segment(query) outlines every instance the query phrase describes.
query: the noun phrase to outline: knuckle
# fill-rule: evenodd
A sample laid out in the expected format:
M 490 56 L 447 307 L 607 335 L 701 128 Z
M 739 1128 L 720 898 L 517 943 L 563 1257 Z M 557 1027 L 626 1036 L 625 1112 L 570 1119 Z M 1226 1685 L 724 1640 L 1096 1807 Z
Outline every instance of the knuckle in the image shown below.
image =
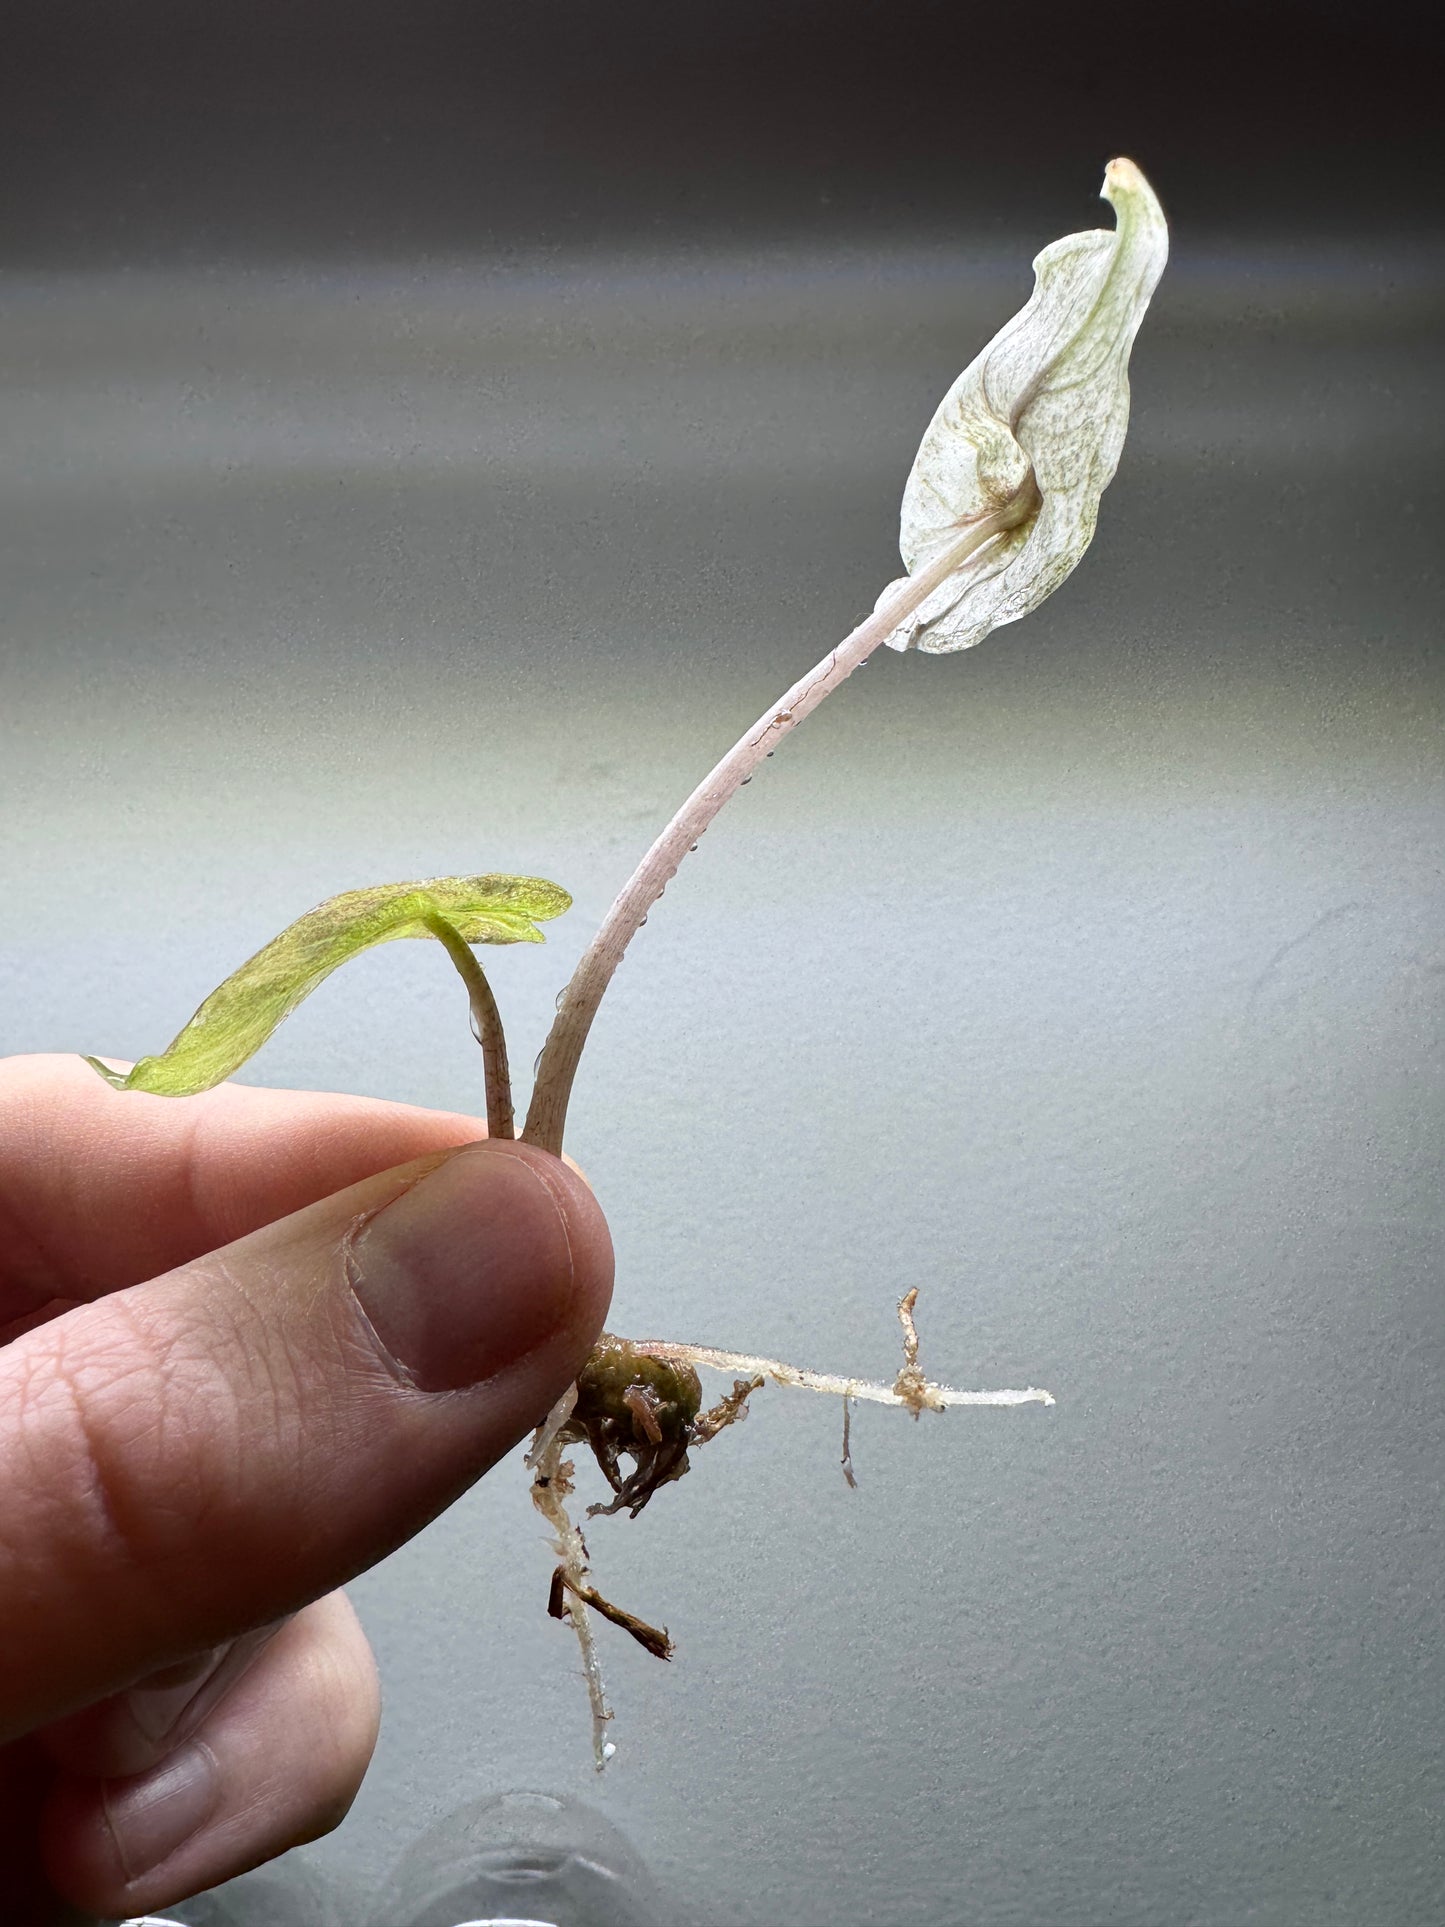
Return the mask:
M 138 1296 L 120 1294 L 106 1302 L 102 1314 L 54 1321 L 15 1360 L 8 1384 L 20 1465 L 19 1508 L 26 1540 L 49 1562 L 60 1560 L 81 1577 L 89 1569 L 150 1572 L 161 1585 L 207 1515 L 235 1489 L 240 1461 L 240 1408 L 234 1389 L 181 1328 L 159 1333 Z

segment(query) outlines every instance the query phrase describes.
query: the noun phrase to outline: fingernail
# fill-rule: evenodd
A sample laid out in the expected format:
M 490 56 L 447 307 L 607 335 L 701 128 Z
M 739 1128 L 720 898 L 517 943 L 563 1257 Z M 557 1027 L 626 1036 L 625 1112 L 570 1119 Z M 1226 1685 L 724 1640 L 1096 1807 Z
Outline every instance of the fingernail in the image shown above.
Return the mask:
M 132 1780 L 106 1783 L 103 1792 L 104 1812 L 126 1880 L 133 1881 L 164 1863 L 205 1824 L 218 1803 L 221 1779 L 211 1749 L 195 1741 L 174 1754 L 152 1772 Z
M 286 1622 L 279 1619 L 218 1647 L 199 1660 L 155 1676 L 150 1683 L 132 1688 L 126 1695 L 126 1709 L 143 1739 L 154 1744 L 167 1740 L 177 1743 L 189 1736 L 223 1697 L 227 1694 Z
M 349 1249 L 350 1282 L 358 1303 L 386 1351 L 409 1380 L 427 1392 L 460 1389 L 493 1377 L 551 1338 L 574 1310 L 573 1256 L 561 1176 L 544 1175 L 546 1155 L 515 1144 L 485 1143 L 466 1147 L 431 1171 L 368 1222 Z
M 126 1709 L 144 1738 L 150 1741 L 161 1741 L 177 1724 L 180 1717 L 222 1663 L 227 1649 L 223 1646 L 213 1648 L 204 1655 L 164 1670 L 145 1685 L 130 1689 L 125 1696 Z

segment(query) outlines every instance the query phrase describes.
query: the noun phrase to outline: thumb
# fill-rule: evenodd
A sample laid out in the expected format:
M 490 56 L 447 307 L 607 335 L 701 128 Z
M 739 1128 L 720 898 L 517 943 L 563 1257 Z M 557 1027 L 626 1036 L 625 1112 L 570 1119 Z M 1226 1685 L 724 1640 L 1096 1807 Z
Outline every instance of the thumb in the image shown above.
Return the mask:
M 5 1739 L 324 1594 L 412 1534 L 524 1436 L 574 1378 L 601 1325 L 611 1288 L 612 1248 L 600 1209 L 583 1181 L 548 1154 L 519 1143 L 479 1142 L 378 1175 L 181 1268 L 68 1313 L 0 1351 L 0 1739 Z

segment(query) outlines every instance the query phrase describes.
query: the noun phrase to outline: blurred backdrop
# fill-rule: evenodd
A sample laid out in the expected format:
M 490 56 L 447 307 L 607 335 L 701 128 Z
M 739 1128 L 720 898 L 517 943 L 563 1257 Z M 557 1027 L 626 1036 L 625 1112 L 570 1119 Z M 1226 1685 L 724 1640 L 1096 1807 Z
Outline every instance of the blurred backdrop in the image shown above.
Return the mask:
M 427 1822 L 468 1796 L 524 1784 L 595 1799 L 636 1839 L 687 1920 L 750 1927 L 1420 1923 L 1441 1898 L 1441 989 L 1440 329 L 1445 286 L 1423 6 L 1117 9 L 779 5 L 110 5 L 12 4 L 0 29 L 0 550 L 0 1048 L 153 1051 L 222 975 L 317 898 L 366 881 L 498 867 L 557 877 L 577 898 L 543 952 L 496 952 L 494 977 L 524 1069 L 575 957 L 655 828 L 739 729 L 857 620 L 896 571 L 897 497 L 923 427 L 952 377 L 1026 297 L 1038 247 L 1110 216 L 1093 196 L 1113 152 L 1141 162 L 1172 215 L 1175 254 L 1134 356 L 1135 423 L 1090 556 L 1054 602 L 965 657 L 877 657 L 732 806 L 650 922 L 604 1006 L 577 1088 L 570 1137 L 615 1226 L 620 1328 L 888 1374 L 898 1291 L 918 1284 L 927 1366 L 955 1384 L 1048 1384 L 1057 1408 L 854 1422 L 858 1493 L 843 1487 L 836 1410 L 774 1389 L 640 1518 L 592 1534 L 600 1583 L 677 1638 L 672 1667 L 610 1641 L 619 1757 L 596 1783 L 570 1637 L 544 1615 L 549 1560 L 514 1462 L 354 1589 L 386 1677 L 387 1723 L 373 1776 L 322 1862 L 368 1886 Z M 400 945 L 330 982 L 252 1067 L 259 1079 L 475 1108 L 480 1074 L 447 966 Z

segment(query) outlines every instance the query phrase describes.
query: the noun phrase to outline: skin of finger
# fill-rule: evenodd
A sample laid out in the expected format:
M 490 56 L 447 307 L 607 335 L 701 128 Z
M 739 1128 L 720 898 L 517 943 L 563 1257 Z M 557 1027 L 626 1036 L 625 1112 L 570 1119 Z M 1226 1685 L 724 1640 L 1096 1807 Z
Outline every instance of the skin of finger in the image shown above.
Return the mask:
M 44 1863 L 59 1895 L 100 1915 L 127 1915 L 152 1911 L 228 1879 L 339 1825 L 355 1797 L 375 1746 L 380 1706 L 376 1669 L 364 1634 L 346 1598 L 337 1593 L 313 1604 L 283 1627 L 242 1681 L 201 1726 L 195 1739 L 210 1749 L 220 1780 L 217 1804 L 205 1825 L 158 1866 L 129 1879 L 107 1813 L 107 1790 L 113 1799 L 123 1785 L 61 1775 L 51 1793 L 40 1828 Z
M 455 1154 L 545 1160 L 550 1184 L 568 1187 L 578 1283 L 570 1316 L 499 1379 L 453 1393 L 423 1393 L 399 1375 L 357 1306 L 344 1272 L 343 1236 L 414 1184 L 438 1159 L 386 1173 L 188 1267 L 33 1332 L 0 1353 L 0 1437 L 14 1442 L 0 1496 L 0 1740 L 136 1684 L 147 1673 L 294 1610 L 352 1577 L 421 1527 L 522 1437 L 574 1377 L 605 1316 L 612 1248 L 592 1193 L 557 1162 L 527 1147 L 498 1145 Z
M 111 1696 L 40 1730 L 39 1737 L 49 1758 L 72 1774 L 98 1779 L 139 1775 L 158 1763 L 194 1733 L 224 1696 L 232 1691 L 287 1622 L 279 1621 L 260 1627 L 180 1665 L 163 1668 L 128 1691 Z
M 369 1177 L 424 1155 L 485 1137 L 485 1126 L 476 1118 L 362 1098 L 225 1085 L 187 1100 L 115 1091 L 76 1056 L 40 1055 L 0 1060 L 0 1330 L 52 1304 L 89 1300 L 162 1274 Z

